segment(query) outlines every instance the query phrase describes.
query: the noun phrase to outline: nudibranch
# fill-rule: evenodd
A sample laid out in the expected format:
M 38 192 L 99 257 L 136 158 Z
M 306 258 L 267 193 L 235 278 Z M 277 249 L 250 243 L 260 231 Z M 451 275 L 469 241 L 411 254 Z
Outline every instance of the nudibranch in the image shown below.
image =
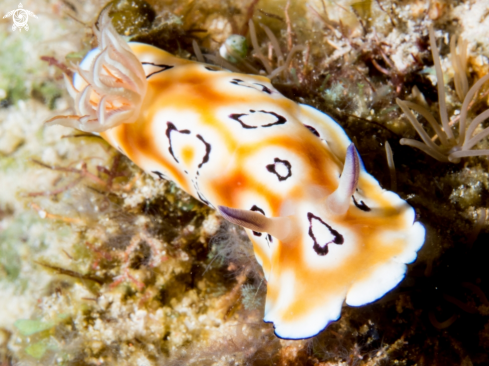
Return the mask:
M 404 277 L 408 263 L 412 263 L 424 242 L 425 229 L 415 218 L 415 210 L 395 193 L 382 189 L 377 181 L 366 172 L 356 149 L 344 131 L 332 118 L 312 107 L 294 102 L 280 94 L 266 77 L 236 73 L 211 65 L 179 58 L 150 45 L 124 41 L 113 28 L 108 17 L 104 16 L 96 33 L 99 45 L 86 55 L 72 81 L 66 78 L 69 91 L 75 101 L 77 115 L 55 117 L 47 124 L 59 124 L 99 134 L 115 148 L 157 179 L 168 179 L 202 202 L 216 209 L 226 219 L 245 228 L 268 283 L 264 321 L 273 322 L 276 335 L 282 338 L 299 339 L 313 336 L 339 318 L 343 302 L 356 307 L 372 302 L 395 287 Z

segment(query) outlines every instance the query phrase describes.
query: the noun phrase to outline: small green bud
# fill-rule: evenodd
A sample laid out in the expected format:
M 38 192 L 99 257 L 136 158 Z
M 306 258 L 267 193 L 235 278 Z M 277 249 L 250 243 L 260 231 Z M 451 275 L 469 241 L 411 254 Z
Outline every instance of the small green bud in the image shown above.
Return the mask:
M 232 63 L 236 63 L 240 60 L 247 56 L 248 48 L 247 42 L 245 37 L 240 35 L 230 35 L 222 45 L 219 50 L 220 55 L 226 60 Z

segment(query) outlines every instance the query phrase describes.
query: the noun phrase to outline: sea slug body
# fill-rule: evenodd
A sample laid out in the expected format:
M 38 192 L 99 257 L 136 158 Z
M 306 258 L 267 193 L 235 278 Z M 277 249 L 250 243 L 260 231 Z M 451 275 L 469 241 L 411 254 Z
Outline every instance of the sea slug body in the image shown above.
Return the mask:
M 295 103 L 279 93 L 266 77 L 233 73 L 218 67 L 178 58 L 156 47 L 139 43 L 127 43 L 118 36 L 107 17 L 103 17 L 97 32 L 99 47 L 91 51 L 82 62 L 73 81 L 67 79 L 68 87 L 75 100 L 78 115 L 56 117 L 49 122 L 98 133 L 113 146 L 156 179 L 168 179 L 199 200 L 216 209 L 228 220 L 244 227 L 253 245 L 256 258 L 263 268 L 268 285 L 264 320 L 274 324 L 276 335 L 283 338 L 296 339 L 311 337 L 339 318 L 343 302 L 353 306 L 363 305 L 378 299 L 397 285 L 404 278 L 407 263 L 413 262 L 425 238 L 425 229 L 415 218 L 414 210 L 395 193 L 382 189 L 379 184 L 364 168 L 356 149 L 341 127 L 327 115 L 309 106 Z

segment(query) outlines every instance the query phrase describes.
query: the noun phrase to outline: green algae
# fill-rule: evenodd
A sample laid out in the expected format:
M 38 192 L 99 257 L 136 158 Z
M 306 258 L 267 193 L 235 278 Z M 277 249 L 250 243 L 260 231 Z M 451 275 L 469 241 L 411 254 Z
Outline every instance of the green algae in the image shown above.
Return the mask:
M 105 7 L 110 7 L 109 15 L 112 19 L 112 23 L 118 32 L 127 36 L 134 35 L 142 30 L 150 28 L 156 16 L 154 9 L 145 0 L 115 0 L 108 3 Z
M 36 359 L 41 359 L 44 355 L 46 352 L 48 348 L 48 344 L 44 341 L 40 341 L 32 344 L 27 347 L 26 346 L 25 352 Z
M 0 280 L 11 282 L 16 281 L 21 276 L 22 257 L 20 253 L 20 247 L 33 248 L 42 246 L 43 238 L 41 237 L 26 237 L 26 229 L 40 221 L 33 215 L 28 213 L 18 217 L 5 229 L 0 232 L 0 251 L 2 254 L 0 257 Z
M 51 329 L 61 322 L 66 320 L 68 318 L 67 314 L 58 314 L 55 320 L 49 321 L 38 320 L 32 319 L 20 319 L 15 321 L 14 325 L 19 331 L 22 336 L 29 336 Z
M 61 96 L 61 91 L 58 85 L 52 82 L 46 81 L 47 82 L 37 83 L 32 86 L 32 90 L 31 94 L 32 98 L 40 100 L 43 103 L 47 105 L 49 109 L 53 109 L 55 105 L 56 99 Z

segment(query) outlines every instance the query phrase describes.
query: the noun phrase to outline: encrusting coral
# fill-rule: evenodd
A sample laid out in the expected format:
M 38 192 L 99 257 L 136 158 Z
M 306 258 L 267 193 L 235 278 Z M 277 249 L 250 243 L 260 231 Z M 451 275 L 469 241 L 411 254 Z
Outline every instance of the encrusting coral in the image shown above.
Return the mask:
M 429 28 L 430 42 L 436 74 L 438 90 L 439 111 L 441 127 L 428 109 L 423 106 L 408 101 L 396 100 L 412 125 L 420 136 L 424 143 L 411 139 L 404 138 L 399 141 L 403 145 L 408 145 L 419 149 L 441 162 L 459 162 L 462 157 L 489 155 L 489 150 L 471 150 L 476 144 L 489 135 L 489 128 L 485 128 L 474 136 L 476 130 L 483 121 L 489 118 L 489 109 L 480 114 L 470 121 L 468 117 L 470 103 L 477 92 L 489 78 L 489 74 L 481 78 L 469 89 L 466 74 L 467 43 L 460 39 L 458 43 L 459 52 L 456 54 L 454 37 L 450 43 L 452 65 L 455 72 L 455 77 L 454 81 L 457 94 L 463 102 L 460 115 L 453 120 L 449 123 L 441 65 L 432 24 Z M 431 138 L 418 121 L 410 109 L 414 110 L 426 119 L 437 135 Z M 452 126 L 458 121 L 458 136 L 453 135 Z M 438 146 L 434 141 L 437 137 L 441 141 Z

